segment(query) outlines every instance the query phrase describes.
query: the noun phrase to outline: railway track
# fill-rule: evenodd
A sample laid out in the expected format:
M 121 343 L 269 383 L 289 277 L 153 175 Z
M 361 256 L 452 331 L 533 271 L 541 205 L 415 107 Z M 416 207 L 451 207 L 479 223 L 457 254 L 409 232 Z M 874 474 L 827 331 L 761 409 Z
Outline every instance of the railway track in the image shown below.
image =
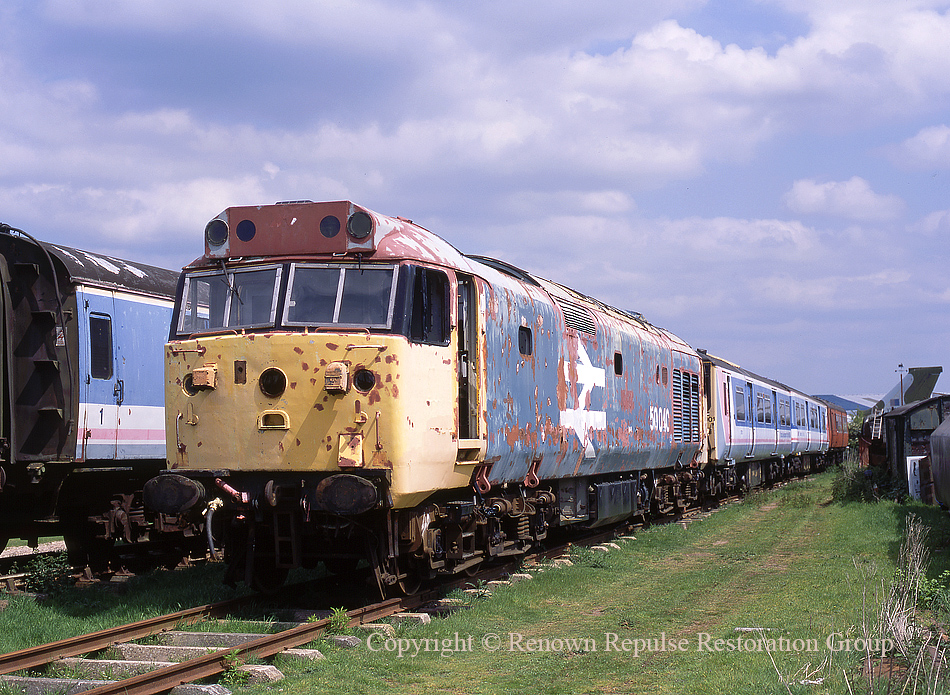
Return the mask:
M 234 663 L 255 659 L 265 659 L 308 643 L 324 635 L 331 623 L 331 617 L 300 624 L 273 634 L 255 635 L 247 642 L 100 686 L 84 692 L 90 695 L 149 695 L 167 691 L 179 685 L 219 675 L 230 669 Z M 223 618 L 259 597 L 249 596 L 197 607 L 6 654 L 0 656 L 0 675 L 41 668 L 64 658 L 97 652 L 120 643 L 128 642 L 210 619 Z M 516 572 L 525 558 L 520 558 L 487 568 L 473 576 L 455 580 L 407 597 L 390 599 L 346 611 L 347 627 L 353 627 L 374 622 L 394 614 L 413 611 L 440 598 L 446 591 L 496 580 Z M 616 535 L 612 530 L 576 539 L 572 543 L 595 544 Z M 570 543 L 528 556 L 537 559 L 556 557 L 565 553 Z
M 325 635 L 333 617 L 297 624 L 274 634 L 250 635 L 248 641 L 209 653 L 85 690 L 86 695 L 151 695 L 168 691 L 180 685 L 218 676 L 232 668 L 235 663 L 266 659 L 309 643 Z M 64 658 L 97 652 L 110 647 L 211 619 L 223 618 L 259 598 L 252 595 L 176 612 L 7 654 L 0 655 L 0 675 L 35 669 L 52 664 Z M 550 560 L 564 555 L 572 545 L 596 545 L 610 540 L 625 532 L 612 528 L 576 538 L 556 547 L 492 566 L 472 576 L 454 580 L 408 597 L 389 599 L 346 611 L 347 627 L 358 627 L 400 613 L 412 612 L 441 598 L 447 591 L 497 580 L 515 573 L 525 560 Z M 686 524 L 715 510 L 697 508 L 667 521 Z M 627 524 L 622 527 L 627 531 L 640 525 Z M 292 593 L 295 587 L 284 587 Z M 732 500 L 724 500 L 720 508 Z

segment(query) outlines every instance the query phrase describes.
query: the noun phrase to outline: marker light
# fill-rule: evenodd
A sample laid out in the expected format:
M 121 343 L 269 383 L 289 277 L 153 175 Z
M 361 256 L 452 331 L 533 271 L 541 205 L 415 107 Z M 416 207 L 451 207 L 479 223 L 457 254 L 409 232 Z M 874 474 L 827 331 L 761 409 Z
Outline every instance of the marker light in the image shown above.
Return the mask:
M 373 219 L 365 212 L 361 211 L 357 211 L 350 216 L 347 222 L 347 232 L 354 238 L 360 240 L 364 239 L 372 233 L 373 229 Z
M 205 232 L 206 241 L 210 247 L 220 247 L 227 241 L 229 232 L 227 223 L 219 218 L 215 218 L 206 225 Z
M 338 234 L 341 228 L 341 224 L 339 218 L 334 215 L 327 215 L 320 221 L 320 231 L 323 236 L 327 238 L 333 238 Z

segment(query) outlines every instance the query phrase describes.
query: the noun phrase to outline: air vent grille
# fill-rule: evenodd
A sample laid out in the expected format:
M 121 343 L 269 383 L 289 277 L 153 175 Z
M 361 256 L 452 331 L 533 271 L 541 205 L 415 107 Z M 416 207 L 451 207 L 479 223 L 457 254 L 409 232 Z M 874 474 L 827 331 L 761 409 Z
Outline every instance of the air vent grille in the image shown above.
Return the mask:
M 596 335 L 596 324 L 592 315 L 588 309 L 580 305 L 561 299 L 556 299 L 564 315 L 566 326 L 587 334 L 594 336 Z

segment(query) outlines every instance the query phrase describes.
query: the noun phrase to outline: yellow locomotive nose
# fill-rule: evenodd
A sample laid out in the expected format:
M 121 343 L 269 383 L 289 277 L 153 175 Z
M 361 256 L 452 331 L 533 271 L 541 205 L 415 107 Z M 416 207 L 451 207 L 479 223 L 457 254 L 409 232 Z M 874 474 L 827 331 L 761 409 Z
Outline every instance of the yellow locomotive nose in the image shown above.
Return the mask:
M 390 452 L 392 413 L 398 402 L 399 340 L 384 336 L 349 336 L 345 346 L 337 339 L 313 333 L 302 343 L 300 334 L 273 334 L 253 336 L 216 335 L 170 345 L 167 351 L 168 433 L 175 433 L 169 451 L 175 452 L 174 468 L 204 469 L 337 471 L 348 468 L 392 468 Z

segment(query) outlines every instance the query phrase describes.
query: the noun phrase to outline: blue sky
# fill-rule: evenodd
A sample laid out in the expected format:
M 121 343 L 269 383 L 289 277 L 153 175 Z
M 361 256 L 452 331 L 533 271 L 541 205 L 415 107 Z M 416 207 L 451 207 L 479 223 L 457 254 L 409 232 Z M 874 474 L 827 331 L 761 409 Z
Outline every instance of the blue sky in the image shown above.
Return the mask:
M 812 393 L 883 393 L 896 382 L 896 366 L 947 366 L 950 320 L 950 2 L 921 0 L 643 0 L 428 2 L 277 0 L 272 2 L 155 0 L 2 0 L 0 9 L 0 219 L 44 239 L 176 269 L 201 254 L 203 225 L 226 207 L 298 199 L 349 199 L 385 214 L 410 217 L 469 253 L 492 255 L 646 317 L 699 347 Z

